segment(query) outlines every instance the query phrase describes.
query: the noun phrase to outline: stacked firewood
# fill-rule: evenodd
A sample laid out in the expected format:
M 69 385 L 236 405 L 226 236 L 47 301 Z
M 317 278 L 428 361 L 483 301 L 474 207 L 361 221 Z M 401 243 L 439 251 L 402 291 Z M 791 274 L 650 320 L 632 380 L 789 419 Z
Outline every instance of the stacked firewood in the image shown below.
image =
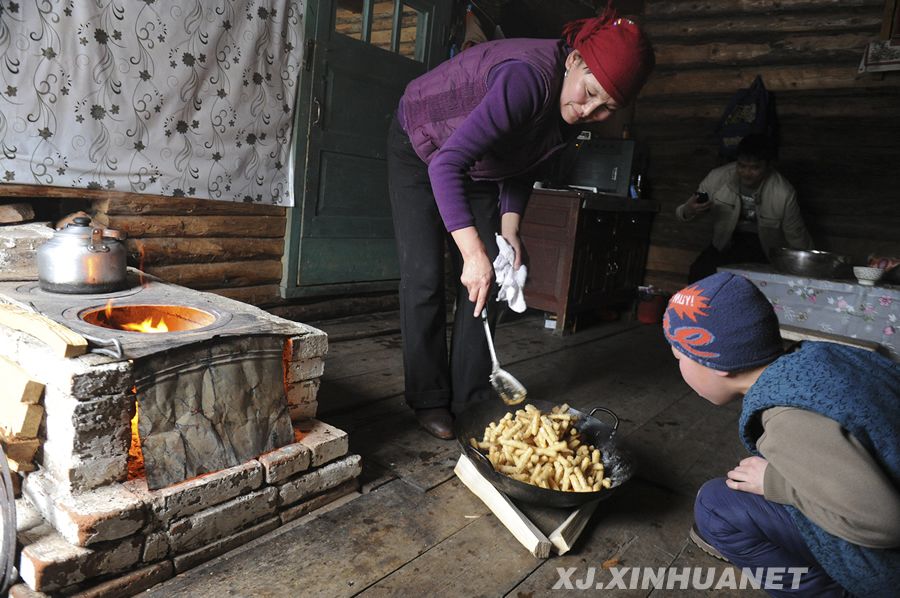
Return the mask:
M 44 385 L 31 379 L 18 365 L 0 356 L 0 377 L 4 382 L 0 390 L 0 441 L 12 475 L 15 492 L 18 497 L 18 485 L 21 475 L 35 469 L 34 460 L 41 443 L 38 435 L 43 413 L 41 402 Z

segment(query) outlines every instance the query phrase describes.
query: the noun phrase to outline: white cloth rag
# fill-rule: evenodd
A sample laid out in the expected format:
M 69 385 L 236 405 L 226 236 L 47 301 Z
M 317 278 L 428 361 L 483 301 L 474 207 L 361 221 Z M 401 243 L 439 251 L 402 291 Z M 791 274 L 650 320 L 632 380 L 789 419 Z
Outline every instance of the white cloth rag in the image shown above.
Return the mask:
M 523 290 L 527 277 L 527 268 L 524 264 L 514 271 L 515 251 L 501 235 L 496 235 L 496 240 L 499 252 L 493 263 L 496 281 L 500 288 L 497 297 L 497 301 L 507 301 L 510 308 L 517 313 L 523 313 L 527 307 Z

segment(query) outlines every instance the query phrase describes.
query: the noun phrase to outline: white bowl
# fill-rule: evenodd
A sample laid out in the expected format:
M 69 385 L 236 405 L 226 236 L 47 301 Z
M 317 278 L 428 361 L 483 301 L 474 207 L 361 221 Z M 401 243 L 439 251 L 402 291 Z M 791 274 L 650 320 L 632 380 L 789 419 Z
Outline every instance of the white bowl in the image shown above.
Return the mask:
M 879 280 L 884 273 L 884 269 L 872 267 L 853 267 L 853 273 L 860 285 L 873 286 L 875 282 Z

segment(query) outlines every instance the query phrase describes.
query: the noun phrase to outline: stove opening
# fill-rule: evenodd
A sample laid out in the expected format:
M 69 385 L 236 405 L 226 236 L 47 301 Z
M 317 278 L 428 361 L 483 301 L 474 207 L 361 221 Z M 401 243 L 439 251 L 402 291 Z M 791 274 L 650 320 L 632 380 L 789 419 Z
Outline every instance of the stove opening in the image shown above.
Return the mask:
M 114 306 L 110 303 L 104 308 L 90 310 L 82 314 L 83 321 L 93 325 L 110 329 L 146 333 L 159 333 L 183 331 L 199 329 L 213 324 L 216 320 L 216 316 L 200 309 L 175 305 L 126 305 Z
M 131 421 L 131 442 L 128 455 L 128 475 L 127 479 L 138 479 L 146 477 L 143 456 L 138 427 L 139 415 L 138 410 L 139 406 L 136 402 L 135 410 L 135 414 Z M 132 389 L 132 392 L 136 393 L 136 389 Z

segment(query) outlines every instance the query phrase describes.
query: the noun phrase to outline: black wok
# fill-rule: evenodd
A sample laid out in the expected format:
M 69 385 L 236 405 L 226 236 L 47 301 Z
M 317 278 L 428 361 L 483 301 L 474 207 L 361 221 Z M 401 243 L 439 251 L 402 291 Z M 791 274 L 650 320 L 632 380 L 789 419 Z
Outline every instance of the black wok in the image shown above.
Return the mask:
M 618 446 L 614 437 L 619 423 L 618 417 L 608 409 L 600 407 L 593 409 L 588 415 L 569 407 L 568 413 L 573 416 L 574 425 L 579 430 L 583 443 L 590 444 L 601 450 L 605 473 L 612 481 L 611 488 L 590 492 L 574 492 L 546 489 L 519 481 L 495 470 L 485 455 L 470 445 L 470 437 L 481 442 L 486 427 L 492 422 L 497 422 L 508 412 L 513 413 L 525 405 L 508 406 L 498 401 L 484 401 L 471 406 L 457 417 L 455 425 L 456 437 L 463 451 L 475 465 L 479 472 L 499 490 L 511 498 L 532 504 L 553 507 L 573 507 L 597 499 L 606 499 L 633 475 L 633 464 L 631 458 Z M 555 404 L 539 401 L 527 401 L 543 412 L 549 413 Z M 596 411 L 604 411 L 615 419 L 612 425 L 603 422 L 593 416 Z

